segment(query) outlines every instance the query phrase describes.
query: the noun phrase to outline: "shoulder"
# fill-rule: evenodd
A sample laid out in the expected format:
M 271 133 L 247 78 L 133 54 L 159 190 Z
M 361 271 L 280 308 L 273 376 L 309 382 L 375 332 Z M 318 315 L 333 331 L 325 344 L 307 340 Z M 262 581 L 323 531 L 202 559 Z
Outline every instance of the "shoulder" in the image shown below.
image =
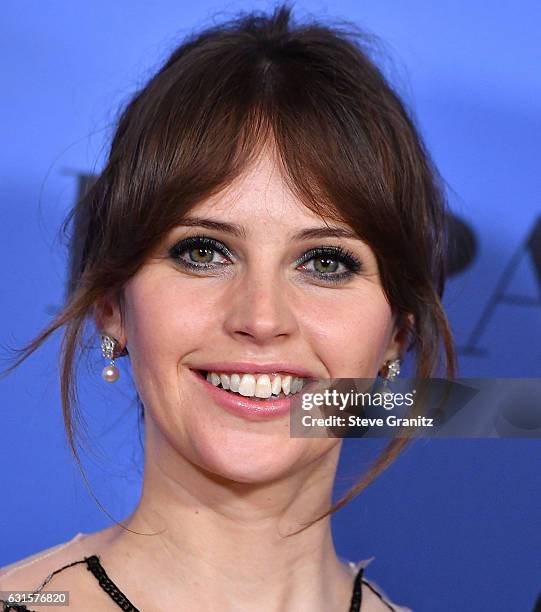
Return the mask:
M 358 575 L 362 567 L 363 572 L 361 581 L 362 583 L 362 609 L 368 612 L 412 612 L 411 608 L 394 603 L 384 590 L 379 585 L 379 584 L 365 575 L 366 568 L 371 564 L 375 557 L 372 557 L 355 562 L 343 559 L 354 575 Z
M 38 552 L 0 568 L 0 581 L 4 582 L 5 580 L 14 581 L 23 576 L 28 579 L 45 575 L 67 564 L 80 560 L 84 560 L 84 557 L 99 553 L 116 535 L 118 528 L 114 526 L 92 533 L 78 533 L 70 539 Z
M 367 612 L 413 612 L 410 608 L 396 604 L 388 597 L 381 587 L 371 580 L 363 577 L 362 582 L 362 603 L 363 611 L 366 607 Z
M 39 589 L 48 578 L 46 590 L 70 590 L 75 584 L 74 580 L 80 580 L 84 569 L 83 564 L 74 565 L 63 570 L 56 575 L 52 572 L 83 558 L 77 543 L 78 538 L 76 537 L 41 551 L 0 568 L 0 591 L 33 591 Z
M 33 591 L 40 590 L 69 591 L 69 606 L 81 611 L 100 609 L 95 607 L 95 601 L 92 607 L 88 607 L 90 601 L 102 597 L 98 589 L 95 589 L 94 581 L 89 579 L 89 573 L 83 557 L 91 555 L 81 543 L 86 534 L 79 533 L 71 539 L 48 548 L 0 568 L 0 591 Z M 38 612 L 42 610 L 50 610 L 50 607 L 45 607 L 32 604 L 27 607 Z
M 72 539 L 42 550 L 22 559 L 18 560 L 0 568 L 0 580 L 3 585 L 7 579 L 8 582 L 19 581 L 19 577 L 25 576 L 29 578 L 34 575 L 39 575 L 45 570 L 53 567 L 65 561 L 69 563 L 80 552 L 75 544 L 79 538 L 76 536 Z

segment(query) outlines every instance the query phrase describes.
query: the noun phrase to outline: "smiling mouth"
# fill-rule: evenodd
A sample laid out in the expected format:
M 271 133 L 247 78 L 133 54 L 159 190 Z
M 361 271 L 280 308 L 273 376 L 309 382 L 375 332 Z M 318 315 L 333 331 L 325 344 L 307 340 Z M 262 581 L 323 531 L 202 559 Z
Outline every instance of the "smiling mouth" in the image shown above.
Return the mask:
M 252 401 L 267 401 L 280 400 L 297 396 L 302 390 L 304 383 L 303 379 L 290 375 L 257 375 L 257 385 L 255 379 L 255 375 L 242 373 L 223 373 L 219 374 L 205 370 L 193 370 L 197 375 L 216 387 L 221 390 L 233 396 L 243 397 Z M 262 376 L 267 378 L 262 380 Z M 260 396 L 255 396 L 256 392 Z

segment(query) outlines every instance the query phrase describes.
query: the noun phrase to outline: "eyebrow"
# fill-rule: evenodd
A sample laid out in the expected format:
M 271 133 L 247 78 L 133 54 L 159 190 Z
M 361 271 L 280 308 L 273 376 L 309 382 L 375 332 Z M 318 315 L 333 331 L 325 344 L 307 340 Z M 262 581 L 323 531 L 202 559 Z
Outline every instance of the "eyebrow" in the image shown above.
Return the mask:
M 220 231 L 238 238 L 246 239 L 246 233 L 245 228 L 237 224 L 219 221 L 198 217 L 190 217 L 182 220 L 178 225 L 181 226 L 191 227 L 195 226 L 199 227 L 203 227 L 210 230 Z M 362 240 L 352 229 L 340 227 L 326 227 L 320 227 L 306 228 L 298 232 L 292 236 L 292 240 L 304 240 L 316 238 L 326 238 L 330 237 L 341 238 L 349 238 L 358 240 Z

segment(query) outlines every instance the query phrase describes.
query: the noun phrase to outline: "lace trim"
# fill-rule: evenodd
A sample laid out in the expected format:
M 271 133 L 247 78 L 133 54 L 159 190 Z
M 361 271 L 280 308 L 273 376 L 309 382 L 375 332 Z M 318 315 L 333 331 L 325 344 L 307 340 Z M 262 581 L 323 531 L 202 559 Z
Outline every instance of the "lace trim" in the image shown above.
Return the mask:
M 97 578 L 100 585 L 119 607 L 127 612 L 140 612 L 118 588 L 112 580 L 108 576 L 96 555 L 89 557 L 85 557 L 87 568 Z M 350 605 L 349 612 L 360 612 L 360 608 L 362 601 L 363 568 L 361 567 L 356 575 Z
M 39 593 L 48 582 L 58 573 L 68 568 L 81 563 L 85 563 L 85 560 L 79 560 L 68 564 L 54 571 L 45 578 L 41 585 L 32 591 L 33 594 Z M 9 603 L 4 600 L 0 599 L 0 603 L 2 603 L 3 607 L 2 612 L 9 612 L 12 610 L 16 612 L 36 612 L 29 609 L 23 604 L 15 604 Z M 42 558 L 49 556 L 46 553 Z M 24 566 L 31 564 L 33 562 L 30 562 Z
M 127 612 L 140 612 L 129 600 L 109 577 L 101 564 L 97 555 L 92 555 L 89 558 L 85 556 L 83 560 L 79 560 L 66 565 L 56 570 L 50 574 L 34 592 L 38 592 L 58 573 L 68 568 L 81 563 L 86 563 L 87 569 L 95 576 L 100 586 L 121 609 Z M 363 578 L 364 567 L 361 565 L 357 571 L 356 567 L 351 561 L 349 566 L 356 569 L 356 574 L 350 603 L 349 612 L 360 612 L 360 608 L 362 603 L 362 584 L 368 584 Z M 2 612 L 36 612 L 29 609 L 24 605 L 16 604 L 10 604 L 1 599 L 0 601 L 3 605 Z
M 140 612 L 118 588 L 108 576 L 96 555 L 93 555 L 89 557 L 84 557 L 87 564 L 87 569 L 93 573 L 102 588 L 120 608 L 127 612 Z

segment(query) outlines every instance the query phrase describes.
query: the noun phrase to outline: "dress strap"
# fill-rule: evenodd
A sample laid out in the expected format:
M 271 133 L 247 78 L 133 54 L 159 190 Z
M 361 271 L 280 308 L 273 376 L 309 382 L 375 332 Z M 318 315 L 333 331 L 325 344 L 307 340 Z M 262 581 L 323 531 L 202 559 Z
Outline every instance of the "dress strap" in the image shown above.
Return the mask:
M 140 612 L 128 599 L 108 576 L 105 570 L 101 564 L 97 555 L 92 555 L 83 559 L 66 565 L 56 570 L 49 575 L 35 592 L 39 592 L 57 573 L 67 568 L 80 563 L 86 563 L 87 568 L 95 577 L 102 588 L 119 607 L 126 612 Z M 360 608 L 362 603 L 363 567 L 360 567 L 355 577 L 349 612 L 360 612 Z M 33 612 L 23 605 L 9 604 L 0 599 L 4 605 L 3 612 Z
M 108 576 L 105 570 L 101 564 L 98 556 L 93 555 L 84 559 L 87 564 L 87 569 L 92 572 L 97 579 L 100 585 L 115 602 L 121 608 L 127 612 L 140 612 L 128 599 L 120 590 Z M 362 601 L 363 567 L 361 567 L 355 577 L 349 612 L 360 612 L 360 608 Z
M 96 578 L 102 588 L 121 609 L 127 612 L 140 612 L 128 599 L 120 590 L 108 576 L 100 562 L 98 556 L 93 555 L 89 557 L 85 557 L 87 568 Z
M 349 612 L 359 612 L 362 601 L 362 581 L 364 568 L 360 567 L 355 577 L 353 590 L 351 600 Z
M 26 605 L 22 604 L 16 604 L 8 602 L 4 600 L 0 599 L 0 603 L 3 605 L 2 612 L 35 612 L 34 610 L 28 609 Z M 83 560 L 80 560 L 67 564 L 51 573 L 47 577 L 32 593 L 39 593 L 44 587 L 55 575 L 64 570 L 75 565 L 86 562 Z

